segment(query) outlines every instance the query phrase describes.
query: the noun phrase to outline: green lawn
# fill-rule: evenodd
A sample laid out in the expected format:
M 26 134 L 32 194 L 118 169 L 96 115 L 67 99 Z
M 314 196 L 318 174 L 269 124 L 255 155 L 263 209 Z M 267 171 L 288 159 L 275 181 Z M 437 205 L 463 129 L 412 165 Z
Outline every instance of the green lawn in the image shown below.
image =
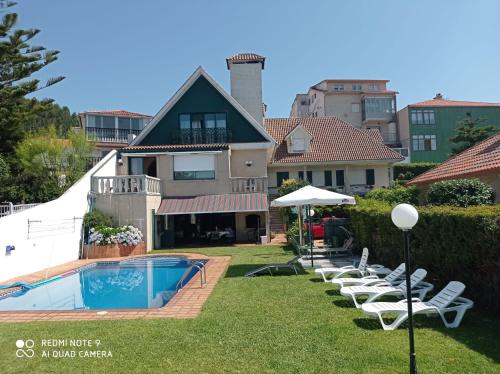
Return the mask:
M 195 249 L 191 251 L 212 255 L 233 255 L 232 261 L 225 277 L 221 279 L 200 316 L 193 320 L 151 320 L 35 323 L 10 325 L 0 325 L 0 373 L 92 372 L 139 373 L 152 372 L 173 373 L 265 372 L 308 373 L 406 373 L 408 365 L 408 345 L 406 328 L 391 332 L 382 330 L 377 321 L 368 319 L 327 284 L 318 281 L 310 274 L 247 278 L 241 275 L 258 264 L 290 259 L 293 255 L 279 246 Z M 461 328 L 446 330 L 439 319 L 417 318 L 416 339 L 417 362 L 420 373 L 500 373 L 500 320 L 494 319 L 476 308 L 467 314 Z M 103 349 L 112 351 L 113 359 L 94 359 L 72 358 L 50 359 L 37 357 L 30 359 L 15 358 L 15 340 L 20 339 L 81 339 L 101 339 Z

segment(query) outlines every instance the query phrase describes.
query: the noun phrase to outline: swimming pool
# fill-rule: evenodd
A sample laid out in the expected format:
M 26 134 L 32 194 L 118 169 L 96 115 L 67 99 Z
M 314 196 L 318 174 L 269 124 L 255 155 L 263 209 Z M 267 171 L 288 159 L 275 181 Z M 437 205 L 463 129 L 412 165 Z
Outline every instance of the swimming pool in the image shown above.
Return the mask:
M 23 291 L 17 291 L 0 298 L 0 311 L 43 310 L 99 310 L 122 309 L 142 309 L 159 308 L 165 305 L 175 294 L 180 279 L 188 272 L 182 282 L 184 286 L 198 270 L 190 265 L 194 263 L 204 261 L 192 260 L 179 256 L 150 256 L 110 262 L 97 262 L 42 282 L 31 289 Z

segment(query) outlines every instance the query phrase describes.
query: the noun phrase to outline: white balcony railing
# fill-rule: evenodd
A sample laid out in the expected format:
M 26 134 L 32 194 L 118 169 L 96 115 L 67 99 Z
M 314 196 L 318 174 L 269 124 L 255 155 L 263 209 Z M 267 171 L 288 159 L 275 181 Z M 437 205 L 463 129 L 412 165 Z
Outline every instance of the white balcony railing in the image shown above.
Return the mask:
M 231 189 L 233 193 L 258 192 L 268 192 L 268 177 L 233 177 L 229 179 L 231 184 Z
M 10 203 L 6 203 L 4 204 L 0 204 L 0 217 L 6 216 L 8 215 L 17 213 L 34 207 L 40 204 L 36 203 L 28 204 L 17 204 L 17 205 Z
M 139 134 L 141 130 L 118 129 L 98 128 L 88 127 L 84 129 L 88 140 L 103 142 L 121 143 L 128 144 L 131 139 L 135 136 Z
M 97 194 L 149 194 L 160 195 L 160 179 L 151 177 L 146 175 L 130 175 L 126 176 L 104 176 L 92 177 L 91 192 Z

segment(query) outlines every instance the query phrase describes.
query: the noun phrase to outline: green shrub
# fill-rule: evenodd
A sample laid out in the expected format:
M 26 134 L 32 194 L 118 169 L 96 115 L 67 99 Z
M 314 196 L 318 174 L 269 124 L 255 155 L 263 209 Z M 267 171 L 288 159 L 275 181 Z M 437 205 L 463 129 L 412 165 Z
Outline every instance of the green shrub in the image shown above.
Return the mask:
M 112 217 L 107 215 L 102 212 L 98 210 L 94 210 L 94 211 L 86 213 L 84 216 L 84 225 L 88 228 L 94 228 L 96 229 L 104 227 L 108 227 L 112 225 Z
M 373 199 L 386 202 L 390 204 L 405 203 L 418 204 L 418 195 L 419 193 L 416 186 L 406 187 L 398 186 L 394 186 L 390 188 L 377 188 L 368 192 L 364 197 L 368 199 Z
M 466 293 L 478 304 L 493 311 L 500 312 L 500 300 L 496 295 L 500 294 L 500 234 L 500 205 L 467 207 L 435 206 L 419 207 L 419 221 L 411 232 L 411 244 L 414 267 L 422 267 L 428 271 L 427 281 L 435 284 L 437 291 L 450 281 L 455 280 L 463 282 L 466 286 Z M 389 204 L 381 201 L 358 199 L 358 205 L 349 208 L 351 223 L 357 247 L 367 246 L 370 251 L 370 262 L 379 262 L 387 266 L 394 267 L 403 262 L 403 241 L 402 232 L 393 225 L 390 215 L 392 209 Z
M 427 162 L 419 162 L 417 163 L 401 163 L 395 164 L 393 168 L 394 174 L 394 180 L 403 180 L 407 181 L 421 174 L 437 165 L 437 163 Z
M 283 196 L 299 189 L 308 185 L 310 184 L 307 181 L 291 179 L 287 179 L 282 182 L 282 184 L 279 188 L 278 192 L 279 196 Z
M 451 205 L 465 207 L 474 205 L 491 204 L 494 200 L 494 196 L 492 187 L 482 182 L 478 179 L 457 179 L 438 182 L 431 185 L 427 194 L 427 200 L 429 204 L 442 205 Z

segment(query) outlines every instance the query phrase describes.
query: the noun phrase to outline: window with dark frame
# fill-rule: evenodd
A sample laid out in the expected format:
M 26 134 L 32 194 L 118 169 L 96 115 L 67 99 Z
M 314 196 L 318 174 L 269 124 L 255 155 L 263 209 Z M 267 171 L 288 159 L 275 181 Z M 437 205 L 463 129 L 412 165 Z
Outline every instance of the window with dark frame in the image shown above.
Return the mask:
M 375 173 L 374 169 L 366 169 L 366 184 L 371 186 L 375 185 Z
M 411 110 L 410 119 L 411 117 L 411 124 L 416 125 L 435 125 L 435 114 L 434 110 Z
M 179 115 L 179 129 L 197 129 L 204 128 L 202 129 L 215 128 L 226 128 L 227 122 L 227 117 L 226 113 L 183 113 Z
M 277 172 L 277 187 L 281 187 L 283 181 L 289 179 L 289 172 Z
M 344 187 L 345 186 L 344 177 L 344 170 L 336 170 L 336 186 L 340 187 Z
M 324 173 L 325 186 L 327 186 L 331 187 L 333 185 L 332 182 L 332 172 L 329 170 L 325 170 Z
M 306 172 L 307 180 L 310 184 L 313 184 L 313 173 L 312 171 L 308 171 Z

